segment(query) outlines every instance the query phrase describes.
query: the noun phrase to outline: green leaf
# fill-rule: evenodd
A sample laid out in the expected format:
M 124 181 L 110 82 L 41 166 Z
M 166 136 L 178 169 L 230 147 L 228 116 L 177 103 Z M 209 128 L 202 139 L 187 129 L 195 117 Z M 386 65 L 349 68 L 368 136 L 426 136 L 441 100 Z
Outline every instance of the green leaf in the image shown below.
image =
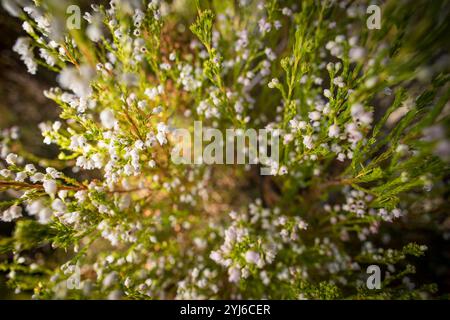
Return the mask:
M 209 9 L 204 11 L 200 11 L 196 21 L 190 26 L 190 30 L 195 34 L 207 49 L 209 52 L 211 49 L 212 31 L 212 27 L 214 15 Z

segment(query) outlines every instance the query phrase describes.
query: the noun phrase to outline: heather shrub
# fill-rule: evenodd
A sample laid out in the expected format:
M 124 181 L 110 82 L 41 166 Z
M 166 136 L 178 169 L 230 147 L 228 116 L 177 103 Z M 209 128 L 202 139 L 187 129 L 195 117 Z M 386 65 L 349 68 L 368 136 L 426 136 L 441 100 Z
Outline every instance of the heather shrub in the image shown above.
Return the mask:
M 374 8 L 372 1 L 254 1 L 246 0 L 234 1 L 115 1 L 93 4 L 52 1 L 3 0 L 4 8 L 23 23 L 23 33 L 12 48 L 33 76 L 48 68 L 56 82 L 43 93 L 59 110 L 59 120 L 40 123 L 43 144 L 57 146 L 59 155 L 53 159 L 36 156 L 22 146 L 20 125 L 2 129 L 0 136 L 0 223 L 13 224 L 14 231 L 0 240 L 0 268 L 6 275 L 8 288 L 41 299 L 69 298 L 175 299 L 369 299 L 430 298 L 445 294 L 439 284 L 415 275 L 415 265 L 428 256 L 427 238 L 406 235 L 425 228 L 441 239 L 448 239 L 449 113 L 448 5 L 443 1 L 379 1 Z M 261 164 L 208 164 L 204 162 L 174 163 L 173 150 L 179 142 L 172 133 L 181 127 L 194 135 L 194 120 L 223 133 L 233 127 L 239 136 L 250 129 L 265 129 L 279 139 L 279 160 L 267 163 L 270 172 L 261 175 Z M 372 288 L 367 267 L 381 270 L 381 283 Z M 248 143 L 240 146 L 248 155 L 252 151 Z

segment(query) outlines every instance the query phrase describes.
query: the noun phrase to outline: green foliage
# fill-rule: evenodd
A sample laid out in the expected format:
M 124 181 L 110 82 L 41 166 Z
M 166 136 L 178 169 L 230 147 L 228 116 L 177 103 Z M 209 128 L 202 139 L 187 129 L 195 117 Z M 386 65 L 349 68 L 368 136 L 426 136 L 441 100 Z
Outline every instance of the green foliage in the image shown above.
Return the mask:
M 449 65 L 445 50 L 450 21 L 444 18 L 444 1 L 385 1 L 381 6 L 381 29 L 367 29 L 365 9 L 371 1 L 196 1 L 121 1 L 91 7 L 80 29 L 55 32 L 53 24 L 65 19 L 46 1 L 20 11 L 25 35 L 13 47 L 32 74 L 46 66 L 59 84 L 44 93 L 60 110 L 58 121 L 40 123 L 44 143 L 57 146 L 58 156 L 52 159 L 40 158 L 23 146 L 18 128 L 6 128 L 0 132 L 0 219 L 14 231 L 0 240 L 0 270 L 6 274 L 8 286 L 36 298 L 149 299 L 417 299 L 438 297 L 445 290 L 413 266 L 431 257 L 425 254 L 430 234 L 440 239 L 448 236 L 449 116 Z M 175 164 L 170 157 L 176 144 L 173 129 L 181 128 L 192 134 L 195 120 L 224 134 L 230 127 L 241 130 L 265 128 L 279 138 L 280 157 L 267 165 L 271 175 L 259 175 L 260 165 L 239 165 Z M 374 263 L 382 269 L 382 288 L 375 290 L 368 289 L 366 267 Z M 77 289 L 69 285 L 74 276 L 79 282 Z

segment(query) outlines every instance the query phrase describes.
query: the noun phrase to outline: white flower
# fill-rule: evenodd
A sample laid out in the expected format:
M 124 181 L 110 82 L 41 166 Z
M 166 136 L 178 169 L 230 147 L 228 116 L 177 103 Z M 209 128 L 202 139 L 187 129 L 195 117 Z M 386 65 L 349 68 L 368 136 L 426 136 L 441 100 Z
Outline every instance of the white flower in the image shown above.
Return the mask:
M 118 281 L 118 277 L 117 272 L 114 271 L 108 274 L 107 274 L 103 280 L 103 286 L 106 288 L 110 287 Z
M 158 114 L 162 112 L 163 108 L 161 105 L 152 109 L 152 114 Z
M 294 138 L 294 136 L 292 134 L 288 133 L 289 134 L 285 134 L 283 137 L 283 144 L 285 144 L 285 145 L 292 141 Z
M 372 123 L 373 120 L 373 116 L 371 111 L 365 111 L 363 105 L 359 103 L 357 103 L 351 106 L 351 113 L 353 120 L 358 122 L 362 124 L 368 125 Z
M 171 65 L 167 63 L 164 63 L 160 64 L 160 69 L 165 70 L 169 70 L 171 69 Z
M 344 161 L 346 157 L 344 153 L 339 153 L 337 159 L 342 162 Z
M 146 108 L 147 104 L 148 103 L 144 100 L 139 100 L 141 101 L 138 101 L 137 105 L 139 109 L 144 110 Z
M 357 143 L 359 141 L 363 138 L 363 136 L 361 132 L 359 132 L 357 125 L 354 123 L 348 123 L 346 126 L 346 132 L 348 133 L 349 137 L 349 141 L 353 143 Z
M 282 10 L 282 14 L 286 16 L 291 16 L 292 14 L 292 10 L 290 8 L 286 7 L 285 6 Z
M 35 173 L 36 171 L 36 169 L 34 165 L 32 164 L 27 164 L 25 167 L 25 171 L 28 173 Z
M 21 37 L 16 40 L 15 46 L 14 44 L 13 49 L 13 51 L 17 52 L 20 56 L 22 61 L 24 61 L 24 62 L 27 67 L 29 73 L 34 74 L 36 73 L 37 69 L 37 65 L 35 61 L 34 60 L 34 55 L 32 49 L 30 45 L 31 44 L 31 40 L 29 38 L 25 37 Z
M 56 58 L 52 55 L 45 49 L 44 48 L 40 48 L 39 53 L 40 51 L 40 56 L 44 59 L 49 66 L 54 66 L 56 62 Z
M 268 84 L 268 87 L 271 88 L 275 88 L 275 85 L 276 87 L 279 83 L 279 80 L 277 78 L 273 78 Z
M 234 108 L 236 112 L 237 113 L 239 114 L 243 112 L 244 110 L 244 108 L 241 101 L 237 101 L 234 106 Z
M 308 224 L 305 222 L 306 221 L 300 220 L 298 224 L 298 228 L 301 230 L 306 230 L 308 228 Z
M 75 199 L 76 199 L 80 202 L 84 202 L 86 200 L 87 196 L 87 192 L 83 190 L 79 190 L 81 191 L 77 191 L 74 195 Z
M 263 35 L 271 30 L 271 24 L 264 19 L 266 18 L 263 18 L 259 20 L 258 24 L 260 33 L 264 34 Z
M 372 112 L 368 111 L 361 114 L 358 119 L 360 123 L 367 125 L 371 124 L 373 120 Z
M 352 62 L 353 60 L 353 62 L 362 60 L 365 56 L 365 49 L 361 47 L 354 47 L 350 49 L 349 53 L 349 57 Z
M 70 141 L 71 140 L 69 148 L 73 150 L 75 150 L 81 147 L 81 148 L 85 146 L 87 141 L 85 137 L 81 135 L 74 135 L 70 137 Z
M 128 176 L 131 176 L 133 173 L 134 172 L 133 168 L 130 164 L 126 164 L 123 169 L 124 173 Z
M 96 153 L 92 155 L 91 159 L 95 168 L 101 168 L 103 165 L 103 157 L 100 153 Z
M 360 103 L 356 103 L 351 106 L 351 114 L 353 118 L 354 118 L 360 115 L 364 110 L 363 105 Z
M 18 172 L 16 175 L 16 176 L 15 180 L 21 182 L 23 182 L 27 177 L 27 173 L 25 172 Z
M 38 222 L 42 224 L 46 224 L 50 222 L 52 214 L 52 212 L 50 208 L 44 207 L 46 208 L 43 208 L 39 211 L 37 217 L 38 215 Z
M 46 173 L 50 175 L 52 178 L 56 179 L 61 177 L 62 176 L 61 173 L 54 168 L 50 167 L 49 167 L 47 168 L 46 169 Z
M 313 141 L 312 136 L 309 135 L 305 135 L 303 138 L 303 142 L 306 148 L 308 149 L 312 149 L 313 147 Z
M 233 267 L 231 268 L 230 268 L 228 272 L 229 276 L 229 281 L 233 283 L 237 283 L 240 279 L 241 275 L 241 272 L 239 268 Z
M 66 210 L 66 206 L 64 202 L 60 199 L 56 198 L 52 203 L 52 209 L 59 213 L 64 213 Z
M 277 20 L 274 21 L 274 26 L 276 30 L 279 30 L 282 26 L 282 25 L 281 21 Z
M 15 205 L 13 205 L 2 213 L 0 216 L 0 220 L 6 222 L 10 222 L 18 218 L 22 217 L 22 207 Z
M 22 27 L 27 33 L 32 34 L 34 33 L 33 27 L 31 25 L 28 21 L 25 21 L 22 25 Z
M 135 143 L 135 147 L 139 150 L 143 150 L 145 146 L 144 142 L 141 140 L 137 140 Z
M 9 165 L 13 165 L 17 164 L 18 160 L 18 158 L 17 154 L 9 153 L 11 154 L 8 154 L 5 160 L 6 160 L 6 161 Z
M 276 59 L 276 55 L 271 48 L 266 48 L 265 51 L 264 51 L 267 57 L 270 61 L 272 61 Z
M 33 201 L 26 206 L 26 209 L 30 215 L 34 215 L 33 216 L 38 214 L 40 210 L 42 210 L 44 207 L 43 203 L 41 199 L 39 199 Z
M 338 137 L 340 132 L 340 129 L 338 125 L 336 124 L 334 124 L 330 126 L 328 132 L 328 136 L 332 138 L 334 137 Z
M 155 100 L 158 95 L 162 94 L 164 89 L 162 85 L 158 85 L 160 86 L 152 88 L 147 88 L 144 92 L 144 94 L 148 96 L 150 100 Z
M 0 176 L 3 176 L 5 178 L 12 178 L 14 176 L 12 172 L 10 170 L 6 169 L 2 169 L 1 171 L 0 169 Z
M 307 125 L 305 121 L 298 121 L 297 119 L 293 119 L 289 121 L 289 124 L 291 128 L 297 131 L 297 130 L 301 130 L 306 128 L 306 124 Z
M 90 96 L 92 92 L 92 88 L 90 86 L 90 81 L 94 74 L 94 70 L 88 65 L 81 65 L 79 70 L 73 67 L 65 67 L 59 74 L 57 79 L 60 85 L 64 88 L 72 90 L 78 97 L 86 97 Z
M 343 78 L 341 76 L 337 76 L 339 77 L 334 78 L 333 83 L 337 86 L 341 88 L 343 88 L 345 85 Z
M 100 119 L 103 126 L 108 129 L 112 129 L 115 125 L 116 121 L 113 111 L 110 109 L 104 109 L 100 114 Z
M 33 183 L 40 182 L 44 180 L 45 176 L 43 173 L 38 172 L 34 174 L 30 177 L 30 181 Z
M 161 122 L 157 124 L 157 128 L 158 132 L 156 136 L 156 138 L 160 144 L 161 145 L 167 143 L 166 132 L 167 134 L 168 129 L 167 125 L 166 125 L 162 122 Z
M 333 71 L 335 66 L 334 67 L 334 63 L 330 62 L 326 65 L 326 67 L 329 72 Z
M 51 179 L 45 179 L 43 183 L 43 186 L 46 193 L 50 195 L 54 195 L 56 193 L 57 189 L 57 184 L 55 180 Z
M 258 263 L 260 259 L 260 254 L 257 252 L 250 250 L 248 251 L 247 251 L 245 255 L 245 259 L 247 263 L 255 264 L 259 264 Z
M 102 29 L 100 27 L 97 23 L 92 23 L 94 24 L 90 24 L 86 29 L 86 33 L 90 40 L 94 42 L 96 42 L 100 41 L 103 35 Z
M 219 252 L 215 251 L 212 251 L 210 255 L 210 258 L 217 263 L 220 263 L 222 260 L 222 258 Z
M 376 76 L 374 76 L 369 78 L 365 81 L 365 83 L 366 87 L 370 89 L 370 88 L 374 87 L 378 80 Z
M 314 112 L 310 112 L 309 115 L 308 115 L 311 120 L 316 121 L 320 119 L 321 117 L 321 113 L 317 111 L 312 111 Z

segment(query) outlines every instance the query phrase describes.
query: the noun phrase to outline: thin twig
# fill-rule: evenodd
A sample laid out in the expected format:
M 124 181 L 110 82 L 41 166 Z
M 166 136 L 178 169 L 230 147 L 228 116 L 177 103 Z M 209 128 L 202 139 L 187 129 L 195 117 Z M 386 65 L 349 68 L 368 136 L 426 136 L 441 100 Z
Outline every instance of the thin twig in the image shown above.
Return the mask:
M 0 188 L 2 187 L 6 187 L 14 189 L 36 189 L 41 190 L 45 187 L 41 184 L 34 184 L 22 182 L 10 181 L 0 181 Z M 67 190 L 78 191 L 86 189 L 85 185 L 80 187 L 70 186 L 65 186 L 63 185 L 58 187 L 59 190 Z

